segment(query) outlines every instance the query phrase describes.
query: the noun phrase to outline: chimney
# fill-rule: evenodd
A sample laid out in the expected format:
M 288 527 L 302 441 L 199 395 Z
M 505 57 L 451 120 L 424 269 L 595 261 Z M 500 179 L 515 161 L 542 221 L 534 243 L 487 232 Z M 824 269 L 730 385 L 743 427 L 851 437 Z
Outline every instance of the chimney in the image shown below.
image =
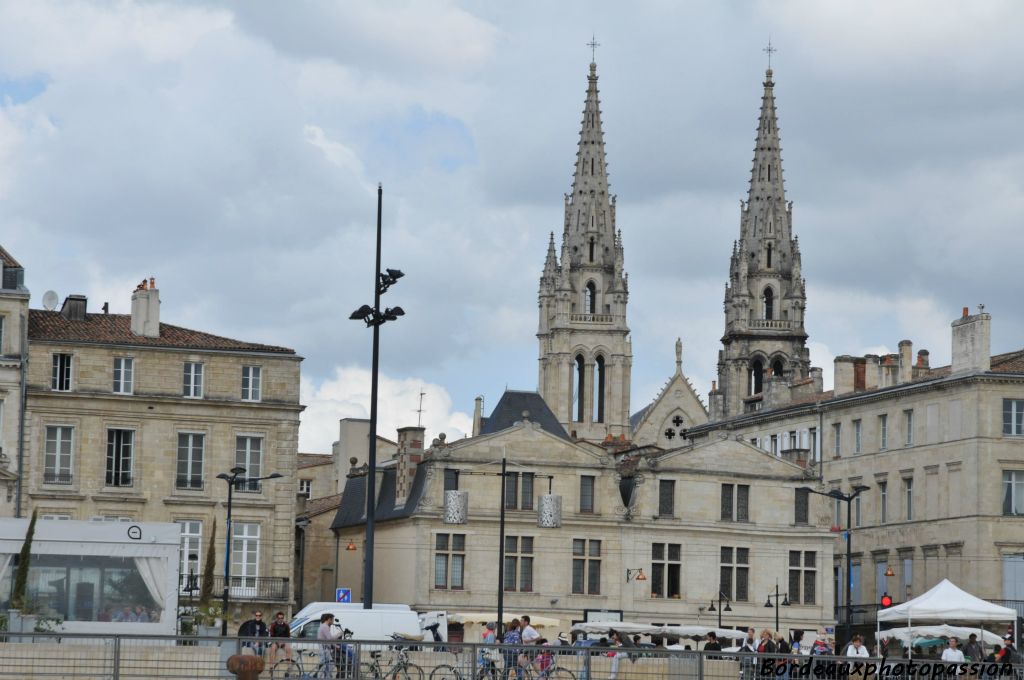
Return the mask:
M 990 328 L 991 316 L 980 309 L 978 314 L 968 315 L 968 308 L 963 307 L 963 316 L 952 323 L 952 363 L 951 370 L 952 374 L 990 370 Z
M 917 360 L 916 367 L 921 368 L 928 369 L 930 368 L 929 361 L 929 350 L 923 349 L 918 351 L 917 356 Z
M 819 367 L 811 367 L 810 372 L 810 376 L 813 382 L 813 391 L 815 394 L 819 394 L 823 392 L 823 369 Z
M 867 391 L 873 390 L 879 388 L 879 367 L 880 359 L 878 355 L 867 354 L 864 358 L 864 380 L 863 389 Z
M 483 397 L 478 395 L 475 399 L 472 430 L 472 436 L 477 436 L 480 434 L 482 427 L 482 419 Z
M 425 432 L 425 428 L 417 426 L 402 427 L 397 430 L 398 436 L 397 441 L 399 454 L 414 451 L 418 451 L 422 452 Z
M 837 356 L 834 360 L 834 392 L 836 396 L 851 393 L 855 391 L 854 382 L 854 366 L 855 358 L 847 355 Z
M 136 335 L 153 338 L 159 337 L 160 333 L 159 323 L 160 309 L 159 291 L 155 286 L 155 279 L 151 278 L 147 282 L 144 278 L 132 295 L 131 318 L 131 332 Z
M 913 357 L 913 346 L 912 341 L 904 339 L 898 343 L 899 365 L 897 383 L 902 384 L 912 381 Z
M 403 506 L 408 498 L 418 465 L 423 460 L 423 444 L 425 428 L 417 426 L 398 428 L 397 435 L 398 446 L 397 453 L 395 502 L 397 506 Z
M 60 314 L 68 321 L 84 321 L 86 317 L 87 307 L 87 298 L 83 295 L 69 295 L 65 300 L 62 306 Z

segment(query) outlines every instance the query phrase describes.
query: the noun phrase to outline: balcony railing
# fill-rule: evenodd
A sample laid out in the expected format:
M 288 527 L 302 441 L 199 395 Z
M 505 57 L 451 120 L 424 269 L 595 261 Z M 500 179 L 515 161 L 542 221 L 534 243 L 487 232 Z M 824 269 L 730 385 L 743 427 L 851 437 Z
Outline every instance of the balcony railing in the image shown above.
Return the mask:
M 63 485 L 71 485 L 73 482 L 73 473 L 64 473 L 44 472 L 43 482 L 46 484 Z
M 196 475 L 190 476 L 176 476 L 176 489 L 197 490 L 203 490 L 203 480 L 202 476 Z
M 285 577 L 246 577 L 232 576 L 230 580 L 230 590 L 229 597 L 234 600 L 245 600 L 275 602 L 285 602 L 290 599 L 289 578 Z M 201 591 L 203 578 L 201 574 L 184 574 L 179 576 L 179 592 L 184 595 L 198 598 Z M 214 576 L 212 592 L 215 598 L 219 599 L 223 593 L 224 583 L 223 574 Z
M 784 330 L 800 328 L 800 323 L 794 320 L 776 319 L 751 319 L 748 323 L 749 328 L 754 329 Z
M 246 480 L 237 480 L 235 483 L 235 493 L 261 493 L 262 489 L 261 481 L 245 479 Z
M 609 314 L 571 314 L 569 319 L 573 322 L 595 323 L 604 324 L 609 324 L 614 322 L 614 316 Z

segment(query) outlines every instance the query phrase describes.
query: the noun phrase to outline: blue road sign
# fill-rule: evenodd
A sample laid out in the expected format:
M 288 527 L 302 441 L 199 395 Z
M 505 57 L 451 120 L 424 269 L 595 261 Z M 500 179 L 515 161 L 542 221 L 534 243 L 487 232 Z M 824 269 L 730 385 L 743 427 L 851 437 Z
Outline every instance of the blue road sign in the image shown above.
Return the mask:
M 336 588 L 336 602 L 341 603 L 352 603 L 352 594 L 350 588 Z

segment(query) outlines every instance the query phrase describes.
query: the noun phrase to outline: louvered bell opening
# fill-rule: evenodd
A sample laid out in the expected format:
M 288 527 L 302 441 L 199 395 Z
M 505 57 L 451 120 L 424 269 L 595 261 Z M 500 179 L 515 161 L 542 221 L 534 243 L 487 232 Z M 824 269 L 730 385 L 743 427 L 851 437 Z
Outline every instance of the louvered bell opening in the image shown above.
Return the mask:
M 469 495 L 468 491 L 449 490 L 444 493 L 444 524 L 462 525 L 467 523 L 468 515 L 468 499 Z

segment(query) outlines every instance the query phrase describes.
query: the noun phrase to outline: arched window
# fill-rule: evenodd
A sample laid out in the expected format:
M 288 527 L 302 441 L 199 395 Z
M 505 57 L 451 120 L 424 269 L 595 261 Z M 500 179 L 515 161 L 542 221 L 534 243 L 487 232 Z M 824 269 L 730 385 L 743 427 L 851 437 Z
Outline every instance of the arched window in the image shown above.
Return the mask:
M 750 395 L 760 394 L 763 390 L 763 375 L 764 369 L 763 364 L 759 358 L 752 363 L 749 373 L 749 391 Z
M 773 248 L 771 243 L 767 243 L 767 260 L 766 265 L 768 269 L 772 269 L 772 260 Z
M 783 377 L 783 365 L 782 361 L 777 359 L 773 362 L 772 367 L 772 372 L 773 376 L 779 377 Z
M 593 400 L 594 410 L 593 423 L 604 423 L 604 403 L 605 381 L 605 363 L 602 356 L 597 356 L 595 363 L 594 388 L 594 396 Z
M 589 242 L 589 252 L 590 262 L 594 262 L 595 248 L 595 241 L 592 236 Z
M 575 360 L 576 384 L 576 393 L 575 397 L 576 403 L 576 422 L 583 422 L 585 413 L 584 406 L 585 401 L 584 397 L 585 393 L 585 363 L 582 355 L 577 355 Z
M 773 319 L 774 303 L 774 295 L 773 291 L 769 286 L 764 289 L 763 301 L 764 299 L 764 317 L 767 321 Z
M 584 309 L 587 314 L 596 314 L 596 287 L 593 281 L 589 281 L 586 285 L 584 293 Z

